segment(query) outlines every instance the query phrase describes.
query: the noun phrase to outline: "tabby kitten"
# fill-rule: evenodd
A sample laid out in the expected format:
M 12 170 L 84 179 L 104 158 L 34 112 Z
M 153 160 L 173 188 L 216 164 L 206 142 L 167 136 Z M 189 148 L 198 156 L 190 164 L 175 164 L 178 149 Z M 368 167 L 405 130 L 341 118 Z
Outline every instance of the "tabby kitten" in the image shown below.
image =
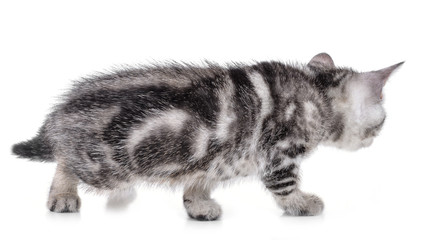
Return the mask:
M 126 69 L 111 74 L 92 77 L 76 83 L 49 115 L 35 138 L 13 146 L 13 152 L 18 156 L 40 161 L 57 162 L 57 169 L 52 183 L 47 206 L 53 212 L 77 212 L 81 206 L 76 187 L 81 183 L 100 190 L 122 191 L 141 181 L 174 186 L 184 186 L 183 202 L 189 216 L 198 220 L 216 220 L 221 214 L 221 208 L 210 196 L 210 192 L 221 182 L 240 177 L 254 175 L 259 176 L 278 204 L 289 215 L 316 215 L 322 212 L 324 205 L 319 197 L 299 190 L 299 167 L 302 160 L 306 157 L 320 144 L 329 144 L 339 148 L 353 150 L 369 146 L 382 127 L 386 116 L 382 104 L 382 89 L 387 79 L 402 63 L 376 71 L 360 73 L 348 68 L 337 68 L 328 54 L 320 53 L 306 65 L 290 65 L 278 62 L 262 62 L 251 65 L 236 64 L 226 67 L 209 64 L 205 67 L 173 64 L 166 66 Z

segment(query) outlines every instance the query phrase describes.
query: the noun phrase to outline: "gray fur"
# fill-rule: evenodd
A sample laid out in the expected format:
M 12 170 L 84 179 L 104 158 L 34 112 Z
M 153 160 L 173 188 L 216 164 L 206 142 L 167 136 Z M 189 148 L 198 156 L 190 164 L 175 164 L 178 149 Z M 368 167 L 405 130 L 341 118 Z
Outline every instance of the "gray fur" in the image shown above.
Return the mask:
M 38 135 L 32 140 L 13 146 L 13 153 L 23 157 L 55 161 L 59 164 L 51 189 L 48 204 L 49 210 L 57 212 L 78 212 L 80 202 L 77 192 L 78 183 L 83 183 L 97 190 L 109 190 L 115 193 L 141 181 L 185 187 L 184 204 L 190 217 L 200 220 L 214 220 L 220 217 L 221 208 L 210 196 L 211 190 L 221 182 L 240 177 L 254 175 L 260 177 L 268 190 L 272 192 L 277 202 L 289 215 L 318 215 L 323 209 L 323 203 L 317 196 L 304 193 L 299 189 L 299 169 L 301 161 L 322 143 L 348 149 L 356 149 L 370 144 L 384 123 L 385 115 L 380 97 L 380 90 L 389 76 L 399 65 L 369 73 L 359 73 L 348 68 L 336 68 L 329 54 L 317 54 L 307 65 L 289 65 L 278 62 L 263 62 L 252 65 L 237 64 L 225 67 L 209 64 L 204 67 L 176 64 L 122 70 L 111 74 L 87 78 L 75 84 L 47 118 Z

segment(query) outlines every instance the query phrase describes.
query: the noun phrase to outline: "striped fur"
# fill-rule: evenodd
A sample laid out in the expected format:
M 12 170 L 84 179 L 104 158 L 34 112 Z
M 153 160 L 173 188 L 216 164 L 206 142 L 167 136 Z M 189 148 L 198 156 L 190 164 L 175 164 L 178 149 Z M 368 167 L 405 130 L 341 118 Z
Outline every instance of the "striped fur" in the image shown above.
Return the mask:
M 289 65 L 278 62 L 262 62 L 251 65 L 233 65 L 226 67 L 210 64 L 203 67 L 174 64 L 163 66 L 127 69 L 106 75 L 91 77 L 77 83 L 48 117 L 37 137 L 30 141 L 16 145 L 13 149 L 16 154 L 24 157 L 54 161 L 58 163 L 57 171 L 51 188 L 48 206 L 52 212 L 78 212 L 80 202 L 77 192 L 77 184 L 82 183 L 96 189 L 118 192 L 140 181 L 185 186 L 184 203 L 190 217 L 201 220 L 214 220 L 220 216 L 221 208 L 210 196 L 211 190 L 221 182 L 240 177 L 255 175 L 260 177 L 268 190 L 273 193 L 277 203 L 291 215 L 314 215 L 320 213 L 323 207 L 322 201 L 315 196 L 303 193 L 299 189 L 299 168 L 301 160 L 321 143 L 325 143 L 347 148 L 348 143 L 376 136 L 386 116 L 376 100 L 371 106 L 377 114 L 368 113 L 372 118 L 363 124 L 354 118 L 356 109 L 347 104 L 358 104 L 360 100 L 353 89 L 369 88 L 359 79 L 365 76 L 347 68 L 336 68 L 327 54 L 319 54 L 306 65 Z

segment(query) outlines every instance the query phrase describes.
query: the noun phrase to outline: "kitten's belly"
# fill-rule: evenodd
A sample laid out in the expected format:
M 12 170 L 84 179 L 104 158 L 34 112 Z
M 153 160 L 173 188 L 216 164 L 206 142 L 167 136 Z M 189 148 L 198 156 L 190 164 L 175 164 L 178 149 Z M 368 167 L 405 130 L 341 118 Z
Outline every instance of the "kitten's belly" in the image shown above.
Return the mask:
M 255 157 L 247 156 L 249 157 L 240 157 L 235 155 L 230 159 L 225 159 L 221 157 L 215 158 L 210 165 L 209 169 L 207 171 L 207 177 L 211 179 L 215 179 L 221 181 L 228 180 L 233 178 L 250 176 L 257 175 L 259 171 L 258 163 L 255 159 Z

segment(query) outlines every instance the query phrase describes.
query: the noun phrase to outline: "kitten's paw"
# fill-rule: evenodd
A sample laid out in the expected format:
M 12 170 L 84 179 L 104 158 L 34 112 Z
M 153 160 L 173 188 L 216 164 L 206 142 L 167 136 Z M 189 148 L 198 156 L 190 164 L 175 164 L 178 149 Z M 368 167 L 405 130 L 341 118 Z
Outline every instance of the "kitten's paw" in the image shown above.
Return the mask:
M 80 207 L 81 203 L 79 196 L 75 194 L 69 194 L 71 193 L 67 194 L 59 194 L 51 196 L 49 198 L 47 205 L 48 209 L 53 212 L 64 213 L 69 213 L 78 212 Z
M 110 194 L 107 203 L 107 208 L 112 209 L 118 209 L 125 208 L 136 199 L 137 193 L 136 195 L 136 190 L 133 188 L 125 188 L 127 189 L 122 189 L 116 190 Z
M 195 200 L 188 199 L 184 199 L 184 205 L 186 209 L 189 216 L 190 217 L 197 220 L 202 221 L 210 221 L 217 220 L 220 216 L 222 211 L 220 206 L 214 200 L 210 199 L 206 200 L 194 199 Z
M 303 194 L 301 199 L 294 203 L 288 206 L 283 207 L 284 210 L 287 215 L 296 216 L 315 216 L 321 214 L 324 208 L 324 204 L 323 202 L 318 196 L 310 194 Z

